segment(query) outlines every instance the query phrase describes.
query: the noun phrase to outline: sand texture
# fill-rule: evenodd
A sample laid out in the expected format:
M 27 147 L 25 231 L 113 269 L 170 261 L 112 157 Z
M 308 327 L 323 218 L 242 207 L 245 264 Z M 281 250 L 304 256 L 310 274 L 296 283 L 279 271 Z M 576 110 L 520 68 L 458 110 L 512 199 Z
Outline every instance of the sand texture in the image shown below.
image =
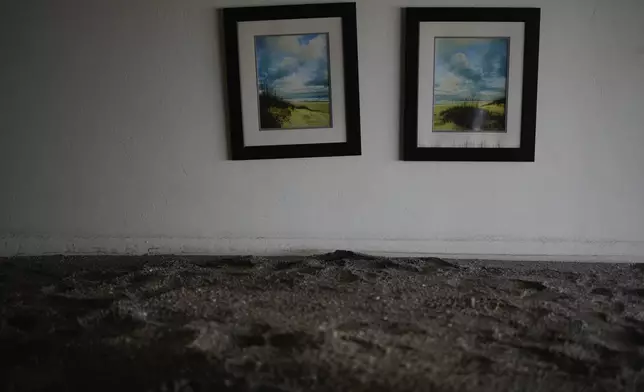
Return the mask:
M 434 258 L 381 258 L 340 251 L 319 256 L 274 258 L 251 257 L 61 257 L 0 259 L 0 391 L 246 391 L 269 392 L 302 391 L 523 391 L 644 391 L 644 269 L 636 265 L 622 264 L 450 261 Z

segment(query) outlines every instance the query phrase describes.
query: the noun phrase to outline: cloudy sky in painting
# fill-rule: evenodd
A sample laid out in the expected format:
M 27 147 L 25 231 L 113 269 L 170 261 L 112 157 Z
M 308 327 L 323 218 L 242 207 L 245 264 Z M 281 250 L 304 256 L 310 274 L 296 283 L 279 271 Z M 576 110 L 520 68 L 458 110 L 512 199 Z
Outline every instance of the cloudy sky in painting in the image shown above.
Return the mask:
M 261 86 L 268 86 L 276 91 L 281 97 L 289 100 L 308 99 L 329 100 L 329 82 L 328 71 L 329 67 L 328 52 L 328 34 L 306 34 L 305 35 L 255 36 L 255 41 L 257 68 L 257 75 Z
M 505 38 L 435 38 L 435 81 L 434 88 L 436 102 L 459 101 L 467 99 L 484 100 L 496 100 L 506 96 L 507 65 L 509 40 Z

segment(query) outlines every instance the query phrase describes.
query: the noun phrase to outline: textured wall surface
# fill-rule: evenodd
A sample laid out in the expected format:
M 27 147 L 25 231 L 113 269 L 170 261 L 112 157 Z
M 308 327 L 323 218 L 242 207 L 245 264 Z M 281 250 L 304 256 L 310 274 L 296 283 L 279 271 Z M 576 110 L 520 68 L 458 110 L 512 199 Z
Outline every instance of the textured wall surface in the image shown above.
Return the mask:
M 278 3 L 273 1 L 141 0 L 88 0 L 26 1 L 2 0 L 0 10 L 0 255 L 59 253 L 273 253 L 340 248 L 371 251 L 520 255 L 644 257 L 644 107 L 640 96 L 644 86 L 644 2 L 637 0 L 602 1 L 578 0 L 487 0 L 481 6 L 541 6 L 542 24 L 536 163 L 455 163 L 399 161 L 400 6 L 444 6 L 447 2 L 424 0 L 358 0 L 358 17 L 363 157 L 353 157 L 233 162 L 227 160 L 219 36 L 215 8 L 225 6 Z M 448 5 L 473 5 L 472 1 L 458 0 Z

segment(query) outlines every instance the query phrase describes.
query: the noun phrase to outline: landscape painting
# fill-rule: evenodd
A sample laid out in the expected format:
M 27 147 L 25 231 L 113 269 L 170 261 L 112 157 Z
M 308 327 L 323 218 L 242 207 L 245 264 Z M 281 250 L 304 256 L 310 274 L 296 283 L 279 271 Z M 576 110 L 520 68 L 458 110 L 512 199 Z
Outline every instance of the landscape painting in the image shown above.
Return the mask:
M 470 38 L 436 37 L 435 44 L 434 87 L 433 132 L 506 132 L 506 113 L 509 43 L 509 38 Z
M 327 33 L 255 36 L 255 47 L 260 130 L 332 128 L 332 119 L 329 66 L 329 42 Z

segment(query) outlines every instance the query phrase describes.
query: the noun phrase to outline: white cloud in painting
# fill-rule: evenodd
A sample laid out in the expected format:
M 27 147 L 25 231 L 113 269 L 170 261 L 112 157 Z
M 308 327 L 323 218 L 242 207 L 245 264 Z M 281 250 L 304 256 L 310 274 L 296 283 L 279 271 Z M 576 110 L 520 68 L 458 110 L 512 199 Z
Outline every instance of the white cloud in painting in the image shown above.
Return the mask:
M 456 54 L 452 55 L 449 61 L 451 66 L 456 69 L 465 69 L 470 68 L 470 64 L 468 59 L 466 55 L 463 53 L 454 53 Z
M 505 98 L 506 93 L 508 44 L 506 39 L 500 38 L 461 39 L 455 38 L 440 38 L 436 40 L 435 57 L 435 77 L 434 90 L 437 101 L 456 101 L 470 99 L 493 100 Z
M 442 94 L 448 94 L 453 95 L 467 92 L 466 80 L 462 78 L 457 76 L 450 72 L 445 72 L 439 82 L 436 83 L 435 88 L 435 92 Z
M 329 90 L 328 71 L 328 47 L 326 34 L 306 34 L 302 35 L 266 36 L 256 38 L 256 50 L 258 74 L 261 80 L 286 98 L 293 98 L 298 94 L 308 93 L 313 94 L 323 94 Z
M 309 70 L 300 68 L 296 72 L 282 78 L 276 80 L 275 84 L 281 91 L 288 92 L 300 92 L 308 89 L 307 82 L 313 78 L 313 74 Z
M 319 59 L 326 56 L 327 46 L 327 39 L 325 34 L 316 34 L 315 37 L 305 42 L 302 42 L 303 35 L 291 35 L 270 37 L 268 41 L 270 46 L 275 52 L 279 52 L 290 55 L 301 60 L 312 60 Z
M 298 66 L 299 62 L 296 58 L 292 57 L 285 57 L 278 65 L 277 67 L 280 68 L 288 69 L 292 69 Z

